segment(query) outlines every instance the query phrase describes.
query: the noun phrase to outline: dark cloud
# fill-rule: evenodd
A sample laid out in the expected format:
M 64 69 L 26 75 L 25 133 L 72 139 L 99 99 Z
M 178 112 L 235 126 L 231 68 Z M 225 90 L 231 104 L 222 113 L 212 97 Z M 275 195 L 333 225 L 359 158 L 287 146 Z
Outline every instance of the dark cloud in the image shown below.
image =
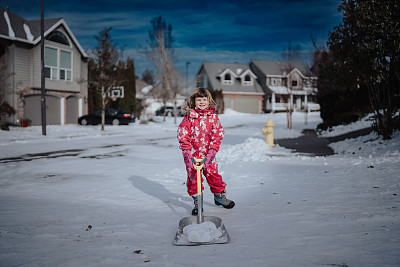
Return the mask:
M 65 19 L 84 49 L 94 48 L 97 44 L 94 36 L 98 35 L 100 31 L 107 27 L 112 27 L 111 36 L 125 50 L 125 54 L 137 58 L 137 70 L 141 73 L 145 68 L 146 61 L 137 51 L 148 40 L 148 31 L 151 27 L 150 21 L 157 16 L 162 16 L 173 28 L 173 35 L 176 40 L 175 44 L 179 54 L 181 67 L 187 61 L 191 61 L 192 76 L 197 68 L 205 58 L 217 61 L 225 61 L 232 58 L 229 62 L 238 61 L 246 64 L 251 58 L 273 57 L 274 53 L 279 56 L 282 50 L 286 49 L 289 42 L 293 45 L 299 45 L 306 50 L 311 43 L 310 34 L 323 42 L 327 39 L 329 31 L 340 22 L 341 16 L 336 10 L 342 0 L 285 0 L 277 1 L 265 0 L 253 1 L 231 0 L 206 0 L 198 1 L 176 0 L 171 1 L 161 0 L 150 1 L 146 0 L 71 0 L 67 1 L 45 1 L 45 18 L 61 17 Z M 27 19 L 40 19 L 40 1 L 22 0 L 0 0 L 0 6 L 4 8 L 8 6 L 11 11 Z

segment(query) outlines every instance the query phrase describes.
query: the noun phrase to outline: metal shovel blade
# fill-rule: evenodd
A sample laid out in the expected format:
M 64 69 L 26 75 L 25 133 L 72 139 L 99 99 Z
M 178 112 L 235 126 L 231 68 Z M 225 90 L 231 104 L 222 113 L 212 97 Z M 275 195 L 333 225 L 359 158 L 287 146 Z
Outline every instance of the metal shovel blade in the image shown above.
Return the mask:
M 215 224 L 216 228 L 221 230 L 222 232 L 222 236 L 216 239 L 209 242 L 190 242 L 187 237 L 183 233 L 183 228 L 189 225 L 193 224 L 197 224 L 197 217 L 193 216 L 189 217 L 185 217 L 180 220 L 177 232 L 173 242 L 174 245 L 183 246 L 194 246 L 198 245 L 217 244 L 222 244 L 230 242 L 230 237 L 222 221 L 219 217 L 211 216 L 203 216 L 203 221 L 206 222 L 212 222 Z

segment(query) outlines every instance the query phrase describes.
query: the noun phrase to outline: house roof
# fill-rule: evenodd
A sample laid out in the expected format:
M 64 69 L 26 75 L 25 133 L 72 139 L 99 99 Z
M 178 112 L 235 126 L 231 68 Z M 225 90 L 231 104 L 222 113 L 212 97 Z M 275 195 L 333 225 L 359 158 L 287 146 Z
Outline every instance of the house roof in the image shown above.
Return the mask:
M 250 64 L 253 64 L 265 74 L 268 76 L 271 75 L 284 76 L 288 74 L 296 68 L 303 76 L 308 77 L 314 77 L 315 75 L 311 73 L 311 72 L 303 63 L 297 62 L 272 61 L 258 60 L 252 60 Z
M 249 65 L 245 64 L 233 63 L 209 62 L 203 62 L 202 66 L 207 74 L 210 82 L 213 89 L 222 89 L 224 93 L 249 94 L 264 94 L 263 90 L 256 80 L 254 80 L 254 85 L 250 86 L 243 86 L 239 80 L 235 79 L 248 70 L 255 76 L 250 70 Z M 229 70 L 236 76 L 234 80 L 234 84 L 230 85 L 226 85 L 221 83 L 220 75 Z
M 2 38 L 28 43 L 34 45 L 38 44 L 41 39 L 41 20 L 26 20 L 18 15 L 8 10 L 0 8 L 0 38 Z M 46 36 L 59 26 L 63 25 L 69 35 L 74 42 L 78 49 L 84 57 L 88 57 L 84 50 L 82 48 L 72 32 L 63 18 L 54 18 L 50 19 L 44 19 L 44 35 Z
M 149 92 L 153 87 L 154 86 L 150 85 L 138 78 L 136 78 L 136 83 L 135 81 L 136 89 L 136 97 L 141 98 Z

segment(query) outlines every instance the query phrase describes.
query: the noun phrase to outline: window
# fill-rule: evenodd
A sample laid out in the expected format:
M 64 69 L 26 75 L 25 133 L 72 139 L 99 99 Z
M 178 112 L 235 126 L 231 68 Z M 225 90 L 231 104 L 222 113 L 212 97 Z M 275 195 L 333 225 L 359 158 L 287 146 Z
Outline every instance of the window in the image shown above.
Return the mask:
M 299 83 L 298 80 L 298 76 L 297 75 L 293 75 L 292 78 L 292 87 L 297 87 Z
M 224 76 L 223 84 L 227 84 L 228 85 L 233 84 L 232 77 L 231 79 L 231 75 L 230 73 L 226 73 Z
M 57 30 L 56 30 L 51 33 L 50 33 L 46 39 L 51 41 L 63 44 L 69 46 L 70 44 L 67 37 L 61 31 Z
M 271 85 L 280 86 L 282 84 L 282 80 L 279 78 L 271 78 Z
M 307 79 L 305 80 L 304 81 L 304 86 L 307 87 L 312 87 L 312 80 L 308 79 Z
M 250 75 L 248 74 L 246 74 L 243 81 L 243 85 L 251 86 L 252 84 L 252 79 Z
M 45 77 L 53 79 L 57 79 L 58 77 L 57 73 L 58 71 L 58 53 L 57 49 L 52 48 L 48 47 L 45 47 Z
M 55 80 L 59 80 L 72 81 L 72 52 L 49 47 L 45 47 L 45 77 Z

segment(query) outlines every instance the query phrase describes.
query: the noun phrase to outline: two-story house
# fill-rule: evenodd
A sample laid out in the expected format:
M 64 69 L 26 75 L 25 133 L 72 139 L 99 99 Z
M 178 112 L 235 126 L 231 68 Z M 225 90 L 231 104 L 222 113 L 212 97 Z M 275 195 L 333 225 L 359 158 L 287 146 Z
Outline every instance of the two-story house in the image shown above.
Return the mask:
M 197 82 L 197 87 L 203 87 L 212 90 L 222 90 L 225 109 L 230 108 L 237 111 L 248 113 L 258 113 L 265 112 L 286 111 L 289 105 L 296 111 L 310 111 L 319 110 L 319 104 L 316 103 L 316 94 L 317 90 L 316 85 L 317 79 L 303 63 L 296 63 L 273 61 L 252 60 L 249 65 L 234 63 L 203 62 L 196 76 Z
M 225 109 L 230 108 L 236 111 L 248 113 L 253 113 L 257 114 L 262 112 L 263 108 L 263 99 L 264 93 L 257 81 L 257 77 L 249 67 L 248 65 L 235 63 L 204 62 L 197 73 L 196 78 L 197 84 L 196 82 L 197 87 L 204 87 L 211 91 L 218 90 L 222 90 L 224 105 Z
M 15 115 L 5 118 L 10 123 L 18 124 L 22 119 L 29 119 L 32 125 L 41 125 L 41 49 L 40 20 L 26 20 L 12 12 L 0 8 L 0 64 L 3 74 L 1 85 L 6 102 L 17 111 Z M 65 21 L 61 18 L 44 20 L 45 56 L 44 60 L 45 68 L 46 124 L 58 124 L 77 123 L 77 118 L 83 114 L 87 113 L 87 88 L 88 68 L 87 64 L 88 56 L 82 48 Z
M 285 111 L 290 104 L 293 111 L 310 111 L 319 110 L 320 106 L 316 102 L 317 84 L 317 78 L 304 64 L 297 62 L 263 61 L 264 60 L 252 60 L 250 63 L 250 68 L 257 76 L 258 82 L 265 92 L 264 105 L 265 112 Z

